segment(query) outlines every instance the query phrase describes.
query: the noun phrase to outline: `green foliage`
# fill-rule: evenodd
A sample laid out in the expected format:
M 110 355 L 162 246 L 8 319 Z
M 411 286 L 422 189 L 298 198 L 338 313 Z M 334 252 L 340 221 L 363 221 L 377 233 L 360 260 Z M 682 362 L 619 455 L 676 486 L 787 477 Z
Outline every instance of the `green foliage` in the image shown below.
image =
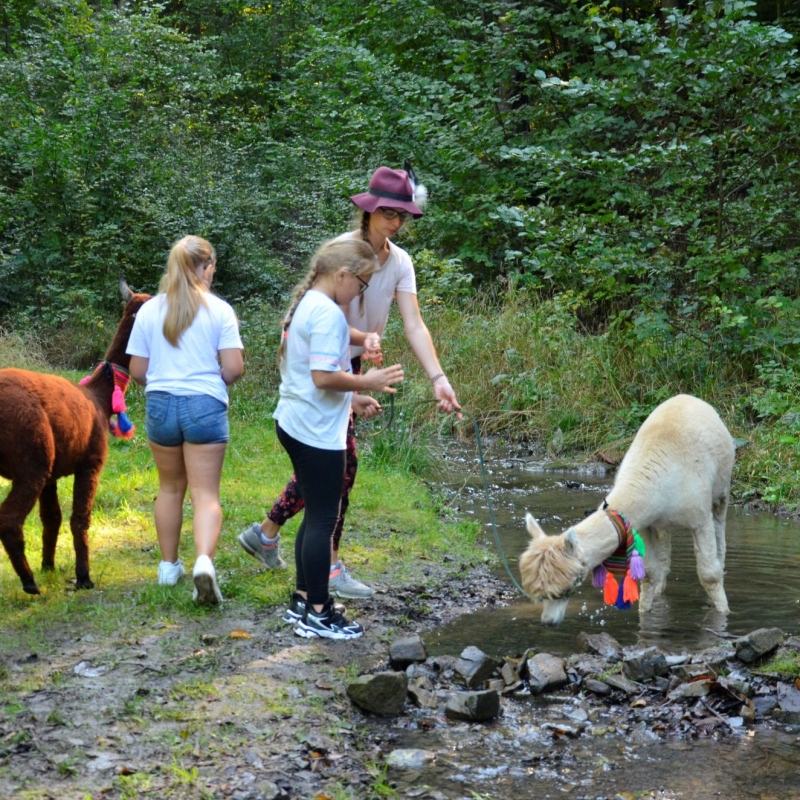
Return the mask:
M 796 11 L 764 1 L 712 0 L 662 12 L 657 1 L 531 4 L 512 0 L 407 0 L 400 15 L 395 4 L 339 0 L 335 3 L 189 0 L 179 3 L 25 0 L 5 5 L 0 20 L 0 98 L 6 122 L 0 135 L 0 321 L 37 337 L 56 363 L 84 368 L 101 352 L 118 310 L 116 279 L 123 272 L 136 290 L 154 291 L 172 241 L 191 231 L 211 238 L 220 254 L 216 291 L 237 304 L 251 362 L 272 382 L 273 319 L 318 242 L 347 228 L 350 200 L 380 162 L 398 167 L 409 156 L 431 195 L 424 218 L 407 227 L 400 241 L 416 258 L 424 314 L 469 307 L 476 293 L 501 305 L 517 292 L 548 305 L 569 336 L 608 335 L 609 347 L 678 354 L 681 385 L 702 387 L 710 374 L 736 372 L 756 386 L 748 413 L 762 417 L 791 412 L 800 332 L 800 101 Z M 502 426 L 527 409 L 556 402 L 541 386 L 542 368 L 504 363 L 516 345 L 483 321 L 466 334 L 500 340 L 497 369 L 484 376 L 498 391 Z M 581 414 L 569 409 L 561 420 L 570 432 L 580 427 Z

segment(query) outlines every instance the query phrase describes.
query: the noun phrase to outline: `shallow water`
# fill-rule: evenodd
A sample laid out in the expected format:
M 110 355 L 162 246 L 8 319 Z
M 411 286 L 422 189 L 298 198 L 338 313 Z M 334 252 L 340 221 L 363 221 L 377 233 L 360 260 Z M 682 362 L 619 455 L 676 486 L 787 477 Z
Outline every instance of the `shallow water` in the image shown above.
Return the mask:
M 517 602 L 505 608 L 491 608 L 472 614 L 438 630 L 429 642 L 432 654 L 458 652 L 463 645 L 472 644 L 493 655 L 513 655 L 531 647 L 564 656 L 576 650 L 576 637 L 579 632 L 608 632 L 623 645 L 658 645 L 670 652 L 693 652 L 720 642 L 714 632 L 741 635 L 760 627 L 778 627 L 790 635 L 800 630 L 800 522 L 768 514 L 730 508 L 727 519 L 727 552 L 725 585 L 732 613 L 727 618 L 712 609 L 697 578 L 690 534 L 682 533 L 673 541 L 672 566 L 665 594 L 650 613 L 640 619 L 637 606 L 627 612 L 603 605 L 602 592 L 594 588 L 589 577 L 571 599 L 563 624 L 555 629 L 540 624 L 541 607 L 519 593 Z M 488 465 L 489 498 L 488 503 L 478 463 L 460 454 L 450 458 L 445 483 L 452 495 L 451 503 L 462 514 L 476 517 L 483 525 L 487 541 L 497 550 L 496 536 L 514 577 L 519 582 L 517 559 L 527 546 L 528 536 L 524 526 L 524 514 L 530 510 L 548 534 L 559 533 L 599 505 L 613 482 L 603 474 L 546 471 L 540 463 L 522 460 L 491 460 Z M 511 582 L 502 565 L 497 572 Z M 492 507 L 495 525 L 490 524 L 489 503 Z
M 385 722 L 388 749 L 424 749 L 427 760 L 423 769 L 390 768 L 389 775 L 403 796 L 482 800 L 506 798 L 601 800 L 614 798 L 800 800 L 800 729 L 739 728 L 720 738 L 688 740 L 660 737 L 644 724 L 622 731 L 611 725 L 603 732 L 603 717 L 591 721 L 599 735 L 583 734 L 575 738 L 555 734 L 546 723 L 569 728 L 580 711 L 581 698 L 568 695 L 503 702 L 503 717 L 493 723 L 473 726 L 426 719 L 422 709 L 404 728 Z M 522 595 L 509 606 L 484 609 L 425 635 L 428 654 L 457 654 L 472 644 L 493 655 L 519 655 L 529 648 L 565 656 L 577 651 L 576 639 L 579 632 L 608 632 L 624 646 L 659 646 L 672 653 L 700 651 L 719 642 L 721 633 L 740 635 L 759 627 L 778 627 L 788 634 L 798 632 L 800 615 L 800 523 L 767 514 L 730 509 L 727 526 L 726 589 L 732 612 L 727 619 L 712 610 L 695 574 L 694 557 L 689 534 L 673 543 L 673 564 L 665 598 L 641 621 L 637 609 L 622 611 L 604 606 L 601 593 L 587 580 L 571 600 L 563 625 L 551 629 L 539 623 L 540 608 Z M 453 446 L 448 455 L 449 470 L 444 479 L 454 510 L 480 520 L 493 547 L 495 534 L 517 580 L 517 558 L 528 545 L 523 516 L 529 510 L 548 533 L 558 533 L 598 506 L 613 481 L 599 467 L 593 472 L 554 472 L 526 459 L 489 460 L 489 497 L 496 526 L 492 525 L 479 465 L 472 453 Z M 497 571 L 511 583 L 502 566 Z
M 523 714 L 485 726 L 439 728 L 424 734 L 394 731 L 390 736 L 395 747 L 422 747 L 435 754 L 424 770 L 390 769 L 389 775 L 404 797 L 411 797 L 424 786 L 435 788 L 441 798 L 483 800 L 570 798 L 576 800 L 624 800 L 628 798 L 674 800 L 796 800 L 800 797 L 796 770 L 800 759 L 800 738 L 782 731 L 736 735 L 723 740 L 666 741 L 644 729 L 621 735 L 583 736 L 578 740 L 552 739 Z

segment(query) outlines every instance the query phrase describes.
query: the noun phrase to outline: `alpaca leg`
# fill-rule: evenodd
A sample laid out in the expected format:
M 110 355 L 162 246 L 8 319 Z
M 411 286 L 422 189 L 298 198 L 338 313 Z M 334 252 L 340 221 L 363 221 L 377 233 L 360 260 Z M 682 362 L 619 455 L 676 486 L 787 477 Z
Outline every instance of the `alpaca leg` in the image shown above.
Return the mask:
M 39 512 L 42 525 L 43 548 L 42 555 L 42 570 L 53 570 L 54 564 L 56 547 L 62 520 L 62 513 L 59 505 L 56 480 L 46 484 L 39 499 Z
M 728 495 L 726 494 L 715 502 L 712 509 L 715 536 L 717 552 L 717 556 L 724 570 L 726 555 L 726 519 L 728 503 Z
M 645 552 L 644 559 L 646 578 L 642 581 L 640 589 L 640 612 L 647 612 L 651 610 L 654 600 L 665 592 L 667 578 L 670 570 L 671 554 L 671 541 L 668 535 L 653 528 L 639 532 L 645 544 Z
M 94 585 L 90 578 L 89 567 L 88 531 L 91 523 L 91 513 L 99 481 L 100 469 L 83 469 L 75 472 L 73 492 L 73 508 L 70 522 L 76 561 L 76 589 L 92 589 Z
M 26 518 L 35 505 L 41 486 L 23 481 L 15 481 L 0 508 L 0 539 L 8 555 L 13 568 L 21 580 L 24 591 L 30 594 L 40 593 L 25 555 L 23 526 Z
M 724 567 L 718 555 L 718 541 L 715 522 L 709 517 L 703 526 L 692 531 L 698 576 L 703 587 L 716 610 L 722 613 L 729 613 L 729 608 L 724 587 Z

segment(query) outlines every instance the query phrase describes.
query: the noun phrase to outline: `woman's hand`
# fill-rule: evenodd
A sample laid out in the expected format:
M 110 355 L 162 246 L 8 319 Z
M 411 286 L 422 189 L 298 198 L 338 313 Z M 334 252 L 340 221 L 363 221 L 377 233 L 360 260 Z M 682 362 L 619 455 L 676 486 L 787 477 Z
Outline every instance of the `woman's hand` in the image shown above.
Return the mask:
M 390 387 L 404 380 L 404 375 L 402 365 L 397 364 L 395 365 L 381 369 L 372 369 L 362 374 L 359 389 L 361 391 L 375 391 L 395 393 L 396 389 Z
M 438 402 L 438 409 L 447 413 L 455 412 L 459 420 L 463 418 L 463 414 L 460 412 L 461 407 L 458 402 L 454 391 L 446 377 L 442 374 L 433 384 L 435 398 Z
M 383 354 L 381 348 L 381 339 L 378 333 L 367 333 L 363 343 L 364 352 L 361 358 L 381 367 L 383 363 Z

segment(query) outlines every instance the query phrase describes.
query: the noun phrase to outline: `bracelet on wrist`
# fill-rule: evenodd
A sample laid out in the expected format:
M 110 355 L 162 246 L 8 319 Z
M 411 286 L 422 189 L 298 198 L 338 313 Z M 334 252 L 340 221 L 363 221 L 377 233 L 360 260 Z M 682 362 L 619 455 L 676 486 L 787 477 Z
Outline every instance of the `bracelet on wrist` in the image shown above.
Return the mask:
M 431 383 L 434 384 L 441 379 L 446 377 L 444 372 L 440 372 L 430 378 Z

